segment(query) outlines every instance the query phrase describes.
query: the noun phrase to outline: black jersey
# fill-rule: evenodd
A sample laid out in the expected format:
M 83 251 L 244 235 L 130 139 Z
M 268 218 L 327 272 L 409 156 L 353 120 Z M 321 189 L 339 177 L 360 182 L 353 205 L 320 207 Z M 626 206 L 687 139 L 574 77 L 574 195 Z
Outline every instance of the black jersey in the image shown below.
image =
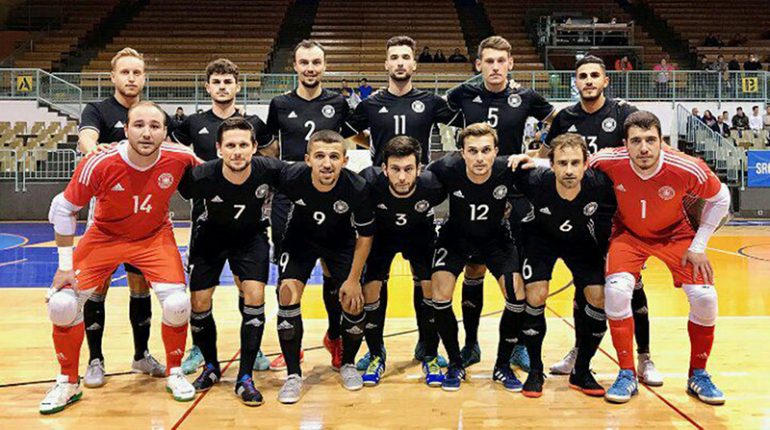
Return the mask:
M 216 147 L 218 127 L 228 118 L 220 118 L 210 109 L 202 113 L 193 114 L 189 116 L 177 126 L 171 135 L 173 139 L 177 142 L 188 146 L 192 146 L 195 153 L 198 157 L 205 161 L 213 160 L 218 158 Z M 255 135 L 259 147 L 263 147 L 269 144 L 272 139 L 265 136 L 266 124 L 257 116 L 253 115 L 244 117 L 254 127 Z M 241 113 L 236 110 L 231 117 L 242 117 Z
M 475 123 L 486 122 L 497 130 L 499 143 L 499 155 L 506 155 L 518 154 L 522 152 L 523 136 L 527 118 L 531 116 L 539 120 L 545 120 L 555 108 L 534 90 L 524 88 L 514 89 L 507 87 L 504 91 L 496 93 L 488 91 L 483 82 L 462 84 L 448 93 L 447 100 L 453 108 L 460 109 L 463 115 L 465 126 Z
M 490 178 L 484 184 L 476 184 L 470 181 L 467 175 L 465 161 L 457 151 L 444 157 L 430 164 L 427 169 L 434 173 L 444 187 L 449 196 L 449 218 L 442 228 L 452 232 L 456 235 L 476 244 L 495 238 L 501 233 L 501 228 L 506 227 L 505 212 L 507 201 L 506 197 L 513 187 L 513 173 L 507 163 L 507 157 L 496 157 Z
M 297 163 L 285 168 L 281 175 L 279 191 L 287 196 L 294 204 L 289 216 L 286 240 L 295 240 L 310 241 L 324 247 L 333 248 L 347 245 L 356 235 L 372 236 L 374 228 L 374 219 L 371 203 L 369 186 L 363 178 L 348 169 L 343 169 L 338 180 L 333 189 L 327 192 L 319 192 L 312 183 L 310 167 L 303 163 Z
M 251 175 L 243 184 L 237 185 L 227 180 L 222 171 L 224 162 L 220 159 L 212 160 L 188 170 L 178 188 L 179 193 L 186 199 L 202 199 L 205 204 L 205 210 L 201 216 L 194 220 L 195 226 L 215 234 L 225 240 L 237 242 L 248 240 L 256 234 L 265 233 L 265 223 L 259 222 L 262 212 L 262 208 L 271 188 L 277 187 L 284 163 L 276 159 L 265 157 L 254 157 L 251 161 Z
M 360 174 L 370 184 L 372 204 L 374 208 L 377 232 L 382 231 L 395 238 L 402 237 L 424 229 L 433 229 L 434 207 L 444 201 L 446 197 L 442 185 L 432 172 L 425 170 L 418 176 L 415 190 L 409 197 L 401 198 L 397 197 L 392 194 L 388 180 L 382 172 L 380 167 L 372 166 L 363 170 Z
M 94 130 L 99 134 L 98 143 L 109 143 L 118 142 L 126 139 L 124 127 L 128 119 L 128 108 L 119 103 L 116 97 L 112 96 L 99 102 L 93 102 L 87 103 L 82 113 L 78 128 L 78 132 L 85 129 L 90 129 Z M 166 120 L 167 132 L 170 136 L 174 128 L 174 124 L 170 116 L 166 113 Z
M 386 143 L 392 138 L 398 135 L 405 135 L 410 136 L 418 140 L 422 148 L 422 162 L 426 164 L 430 161 L 429 154 L 431 133 L 434 124 L 439 123 L 451 124 L 459 117 L 459 112 L 450 108 L 446 100 L 431 92 L 417 89 L 413 89 L 402 96 L 396 96 L 386 90 L 378 91 L 357 105 L 347 122 L 348 130 L 354 134 L 370 129 L 370 151 L 372 155 L 373 165 L 382 165 L 382 151 Z
M 527 234 L 537 240 L 557 241 L 561 244 L 598 244 L 605 248 L 610 234 L 612 218 L 617 207 L 612 182 L 604 173 L 591 169 L 587 170 L 581 182 L 581 190 L 573 200 L 566 200 L 559 196 L 556 187 L 555 173 L 550 168 L 537 168 L 530 170 L 518 169 L 514 175 L 516 187 L 532 202 L 533 211 L 527 220 Z
M 607 98 L 602 108 L 591 114 L 585 112 L 579 102 L 560 111 L 554 119 L 546 139 L 546 147 L 557 136 L 568 132 L 577 133 L 585 138 L 590 153 L 595 153 L 602 148 L 622 146 L 624 135 L 624 129 L 623 125 L 627 117 L 638 109 L 622 100 Z
M 327 130 L 341 131 L 343 124 L 349 113 L 349 105 L 343 96 L 324 88 L 319 96 L 311 100 L 307 100 L 299 96 L 295 90 L 272 99 L 269 106 L 267 125 L 267 134 L 280 141 L 280 159 L 288 161 L 302 161 L 306 152 L 307 143 L 311 135 L 316 131 Z

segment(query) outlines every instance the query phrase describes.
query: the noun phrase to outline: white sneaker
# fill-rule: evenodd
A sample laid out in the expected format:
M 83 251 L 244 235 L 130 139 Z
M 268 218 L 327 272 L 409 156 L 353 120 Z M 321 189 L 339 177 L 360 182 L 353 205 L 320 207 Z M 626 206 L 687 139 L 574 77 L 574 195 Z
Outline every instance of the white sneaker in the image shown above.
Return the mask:
M 284 384 L 278 394 L 278 401 L 285 404 L 292 404 L 298 402 L 301 396 L 303 382 L 302 377 L 296 374 L 293 374 L 288 376 Z
M 97 388 L 103 386 L 105 383 L 105 369 L 103 360 L 96 358 L 90 362 L 86 371 L 85 376 L 83 380 L 83 386 L 90 388 Z
M 149 375 L 153 377 L 165 377 L 166 367 L 160 363 L 146 350 L 142 359 L 132 361 L 132 370 L 136 373 L 140 373 Z
M 172 394 L 175 400 L 182 402 L 194 400 L 195 394 L 195 389 L 192 384 L 187 381 L 181 368 L 182 367 L 176 367 L 171 369 L 169 376 L 167 378 L 166 387 L 166 391 Z
M 42 414 L 53 414 L 61 411 L 71 404 L 79 400 L 82 396 L 82 391 L 79 383 L 69 383 L 67 375 L 58 375 L 55 383 L 51 389 L 49 389 L 45 397 L 41 402 L 39 412 Z
M 575 365 L 576 360 L 578 351 L 578 347 L 573 347 L 565 356 L 562 360 L 558 362 L 551 366 L 549 370 L 551 374 L 560 375 L 570 375 Z
M 663 386 L 663 377 L 656 369 L 654 363 L 651 359 L 649 353 L 638 354 L 638 363 L 637 370 L 639 382 L 643 383 L 650 386 Z
M 362 389 L 364 384 L 362 377 L 356 369 L 355 365 L 351 364 L 346 364 L 341 367 L 340 371 L 340 375 L 342 382 L 343 387 L 348 390 L 352 391 L 356 391 Z

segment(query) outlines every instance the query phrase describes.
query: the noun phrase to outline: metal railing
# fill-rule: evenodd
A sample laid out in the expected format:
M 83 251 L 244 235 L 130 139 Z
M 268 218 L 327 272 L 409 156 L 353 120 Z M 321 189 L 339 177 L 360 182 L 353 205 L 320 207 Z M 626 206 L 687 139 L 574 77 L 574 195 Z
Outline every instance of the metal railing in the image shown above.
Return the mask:
M 57 76 L 40 69 L 0 69 L 0 99 L 25 99 L 36 100 L 74 118 L 80 118 L 83 100 L 81 88 Z
M 19 178 L 18 173 L 19 159 L 17 150 L 13 149 L 0 149 L 0 180 L 14 180 L 14 190 L 18 192 L 19 190 Z
M 77 165 L 79 158 L 77 152 L 71 149 L 48 149 L 40 148 L 38 149 L 29 149 L 23 152 L 21 160 L 22 186 L 22 191 L 27 192 L 27 182 L 33 182 L 40 183 L 66 181 L 70 179 Z
M 683 105 L 676 105 L 676 132 L 678 139 L 682 139 L 689 143 L 694 144 L 694 151 L 702 156 L 706 162 L 714 165 L 716 173 L 725 175 L 730 184 L 739 184 L 742 173 L 743 150 L 735 145 L 730 139 L 726 138 L 706 125 L 703 121 L 695 117 Z

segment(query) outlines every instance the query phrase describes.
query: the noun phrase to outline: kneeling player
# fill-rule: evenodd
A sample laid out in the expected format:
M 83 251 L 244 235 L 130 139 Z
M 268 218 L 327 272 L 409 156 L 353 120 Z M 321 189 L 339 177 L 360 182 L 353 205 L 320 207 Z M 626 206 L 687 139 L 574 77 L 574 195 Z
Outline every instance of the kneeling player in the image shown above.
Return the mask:
M 385 306 L 380 303 L 380 292 L 383 282 L 387 279 L 393 258 L 399 252 L 410 262 L 413 277 L 420 282 L 423 294 L 418 328 L 426 350 L 423 366 L 428 386 L 439 386 L 443 379 L 438 360 L 438 335 L 434 324 L 430 278 L 431 274 L 431 261 L 435 239 L 433 208 L 446 198 L 442 185 L 430 171 L 420 171 L 420 143 L 410 136 L 396 136 L 388 141 L 383 150 L 383 168 L 371 166 L 360 173 L 370 183 L 372 204 L 375 208 L 376 230 L 371 251 L 367 260 L 364 287 L 366 318 L 365 336 L 371 358 L 363 377 L 364 385 L 376 386 L 385 370 L 385 357 L 381 327 L 385 317 Z
M 338 296 L 343 308 L 342 324 L 343 358 L 340 370 L 343 386 L 353 391 L 363 387 L 363 381 L 353 362 L 364 335 L 365 318 L 360 280 L 367 257 L 371 248 L 374 220 L 369 197 L 369 188 L 365 180 L 345 167 L 347 160 L 344 139 L 335 131 L 323 130 L 312 134 L 308 142 L 305 163 L 296 163 L 284 169 L 281 175 L 279 191 L 285 194 L 294 204 L 282 244 L 282 250 L 279 260 L 279 274 L 277 328 L 282 352 L 286 360 L 288 378 L 278 394 L 278 400 L 283 403 L 296 403 L 302 395 L 302 380 L 300 362 L 300 351 L 303 333 L 300 303 L 305 286 L 318 259 L 324 261 L 334 281 L 341 286 Z
M 541 397 L 544 381 L 542 355 L 542 346 L 546 331 L 545 306 L 552 272 L 557 259 L 561 258 L 572 273 L 579 307 L 574 311 L 583 313 L 585 324 L 577 335 L 579 344 L 576 364 L 570 375 L 570 386 L 592 396 L 604 396 L 605 389 L 595 381 L 589 368 L 590 361 L 597 349 L 606 330 L 606 318 L 604 312 L 604 262 L 611 224 L 616 205 L 611 182 L 603 173 L 587 169 L 588 151 L 584 140 L 579 134 L 567 133 L 553 139 L 549 153 L 552 169 L 516 170 L 516 186 L 532 203 L 533 211 L 525 226 L 522 271 L 526 293 L 526 307 L 522 332 L 531 360 L 531 369 L 522 391 L 526 397 Z
M 252 378 L 252 368 L 261 344 L 265 324 L 264 289 L 269 274 L 269 246 L 264 223 L 260 222 L 262 207 L 271 187 L 276 187 L 283 163 L 271 158 L 259 157 L 253 158 L 257 148 L 253 126 L 246 119 L 236 116 L 223 121 L 218 130 L 216 147 L 221 157 L 189 170 L 179 187 L 180 194 L 187 199 L 201 199 L 205 208 L 204 214 L 194 220 L 188 265 L 192 300 L 191 326 L 194 343 L 201 349 L 205 364 L 203 370 L 193 384 L 197 392 L 207 391 L 222 378 L 216 348 L 217 332 L 212 312 L 212 297 L 225 263 L 229 262 L 240 292 L 239 309 L 242 317 L 241 328 L 240 366 L 235 391 L 243 403 L 250 406 L 257 406 L 263 403 L 263 397 L 255 387 Z
M 144 274 L 161 302 L 163 318 L 162 335 L 166 351 L 167 369 L 167 389 L 177 401 L 193 400 L 195 389 L 185 378 L 180 366 L 185 344 L 190 313 L 190 301 L 185 291 L 185 278 L 181 259 L 168 216 L 169 201 L 186 169 L 201 163 L 192 152 L 176 145 L 162 143 L 166 133 L 166 115 L 155 103 L 141 102 L 129 109 L 126 133 L 128 139 L 101 153 L 90 155 L 78 165 L 67 188 L 52 200 L 49 218 L 54 227 L 59 255 L 59 266 L 48 295 L 48 312 L 53 325 L 53 341 L 62 372 L 39 406 L 42 414 L 59 412 L 81 397 L 78 370 L 80 348 L 84 338 L 83 305 L 91 294 L 103 292 L 104 282 L 122 262 L 131 263 Z M 95 219 L 73 252 L 77 213 L 94 196 L 97 200 Z
M 428 166 L 443 185 L 450 198 L 449 219 L 440 229 L 433 260 L 432 289 L 436 325 L 448 354 L 449 366 L 441 386 L 446 391 L 458 391 L 465 374 L 459 346 L 457 321 L 452 308 L 452 298 L 457 277 L 473 256 L 479 256 L 498 281 L 506 302 L 500 323 L 498 353 L 492 380 L 503 384 L 509 391 L 521 391 L 522 385 L 511 368 L 509 362 L 522 322 L 524 311 L 524 289 L 518 280 L 514 285 L 514 275 L 519 276 L 518 254 L 505 215 L 507 196 L 513 185 L 513 174 L 507 165 L 507 157 L 497 157 L 498 145 L 496 130 L 486 123 L 475 123 L 462 130 L 458 138 L 462 152 L 450 154 Z

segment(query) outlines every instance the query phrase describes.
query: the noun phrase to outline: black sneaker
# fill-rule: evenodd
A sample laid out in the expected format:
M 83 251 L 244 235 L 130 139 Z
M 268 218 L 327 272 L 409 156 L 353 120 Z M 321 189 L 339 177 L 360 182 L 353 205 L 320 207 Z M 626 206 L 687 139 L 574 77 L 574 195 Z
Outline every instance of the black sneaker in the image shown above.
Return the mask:
M 543 372 L 535 370 L 531 370 L 526 379 L 523 386 L 522 393 L 525 397 L 534 398 L 538 398 L 542 396 L 543 392 L 543 388 L 545 376 Z
M 201 373 L 192 384 L 196 391 L 197 392 L 204 392 L 209 390 L 214 384 L 218 383 L 221 378 L 221 372 L 219 368 L 213 366 L 213 364 L 207 363 L 203 369 Z
M 235 393 L 240 399 L 242 403 L 248 406 L 258 406 L 264 403 L 263 397 L 259 391 L 255 387 L 252 379 L 249 375 L 245 375 L 235 384 Z
M 606 391 L 604 387 L 599 384 L 595 379 L 591 371 L 576 373 L 574 372 L 570 374 L 569 381 L 569 387 L 576 390 L 580 391 L 589 396 L 596 397 L 600 397 L 604 396 Z

